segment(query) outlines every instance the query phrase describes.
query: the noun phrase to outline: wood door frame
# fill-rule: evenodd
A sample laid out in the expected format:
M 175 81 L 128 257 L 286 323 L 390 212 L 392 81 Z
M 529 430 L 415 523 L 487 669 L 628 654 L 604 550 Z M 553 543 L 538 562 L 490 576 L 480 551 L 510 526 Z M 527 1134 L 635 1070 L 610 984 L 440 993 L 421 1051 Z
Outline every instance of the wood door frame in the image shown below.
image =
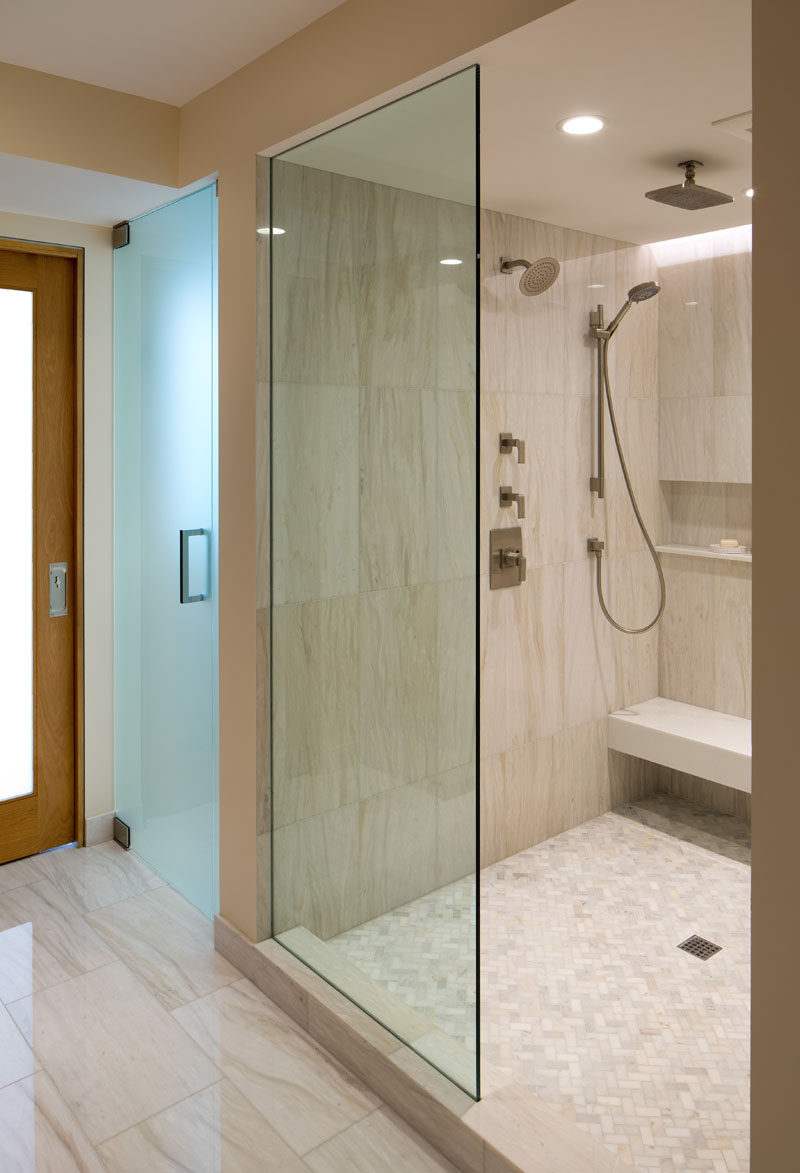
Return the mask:
M 80 847 L 85 845 L 85 733 L 84 626 L 84 265 L 85 250 L 81 247 L 64 246 L 0 236 L 0 251 L 58 257 L 75 261 L 75 296 L 74 445 L 74 564 L 71 594 L 74 608 L 74 837 Z

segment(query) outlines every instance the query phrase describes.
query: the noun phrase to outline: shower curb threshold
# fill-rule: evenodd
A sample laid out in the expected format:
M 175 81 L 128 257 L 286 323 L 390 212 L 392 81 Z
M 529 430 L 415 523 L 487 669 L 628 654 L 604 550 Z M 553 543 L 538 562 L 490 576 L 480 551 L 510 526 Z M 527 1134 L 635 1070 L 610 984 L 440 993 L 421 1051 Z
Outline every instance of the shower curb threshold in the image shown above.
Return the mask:
M 625 1173 L 634 1169 L 621 1155 L 614 1153 L 528 1089 L 497 1072 L 482 1073 L 488 1092 L 478 1103 L 273 939 L 253 943 L 223 916 L 214 917 L 214 947 L 331 1054 L 376 1093 L 412 1127 L 464 1173 L 598 1173 Z

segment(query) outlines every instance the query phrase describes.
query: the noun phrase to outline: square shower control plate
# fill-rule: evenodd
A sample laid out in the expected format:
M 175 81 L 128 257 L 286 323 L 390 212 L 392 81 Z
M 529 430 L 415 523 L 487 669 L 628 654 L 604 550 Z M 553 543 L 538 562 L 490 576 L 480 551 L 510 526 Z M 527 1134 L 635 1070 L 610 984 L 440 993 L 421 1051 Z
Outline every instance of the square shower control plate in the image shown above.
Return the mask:
M 522 547 L 522 535 L 521 526 L 490 530 L 490 589 L 498 589 L 520 585 L 525 579 L 525 563 Z

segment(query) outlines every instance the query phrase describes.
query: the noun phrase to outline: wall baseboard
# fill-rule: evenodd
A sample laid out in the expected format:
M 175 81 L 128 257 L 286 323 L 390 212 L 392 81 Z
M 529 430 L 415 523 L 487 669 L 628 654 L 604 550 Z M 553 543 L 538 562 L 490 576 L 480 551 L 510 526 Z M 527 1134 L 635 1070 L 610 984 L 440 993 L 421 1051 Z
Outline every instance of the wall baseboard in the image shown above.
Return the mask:
M 85 822 L 85 846 L 89 847 L 113 839 L 113 828 L 114 812 L 110 811 L 102 814 L 87 818 Z
M 592 1138 L 556 1108 L 539 1099 L 533 1092 L 483 1065 L 483 1098 L 477 1103 L 272 938 L 255 945 L 221 915 L 214 918 L 214 947 L 319 1043 L 365 1083 L 463 1173 L 624 1173 L 633 1167 Z

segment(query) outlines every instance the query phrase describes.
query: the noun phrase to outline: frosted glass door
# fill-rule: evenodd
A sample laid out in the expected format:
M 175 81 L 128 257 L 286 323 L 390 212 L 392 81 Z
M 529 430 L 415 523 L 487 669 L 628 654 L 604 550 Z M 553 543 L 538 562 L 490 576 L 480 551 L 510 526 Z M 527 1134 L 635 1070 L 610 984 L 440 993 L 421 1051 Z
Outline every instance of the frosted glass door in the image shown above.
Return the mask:
M 217 906 L 216 682 L 216 246 L 217 200 L 212 186 L 130 223 L 130 243 L 115 251 L 115 713 L 116 803 L 118 816 L 131 827 L 131 848 L 209 916 Z

